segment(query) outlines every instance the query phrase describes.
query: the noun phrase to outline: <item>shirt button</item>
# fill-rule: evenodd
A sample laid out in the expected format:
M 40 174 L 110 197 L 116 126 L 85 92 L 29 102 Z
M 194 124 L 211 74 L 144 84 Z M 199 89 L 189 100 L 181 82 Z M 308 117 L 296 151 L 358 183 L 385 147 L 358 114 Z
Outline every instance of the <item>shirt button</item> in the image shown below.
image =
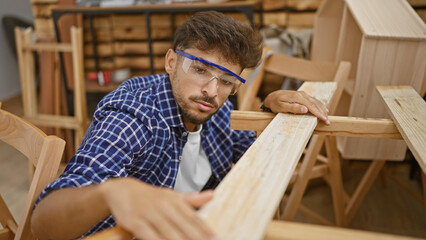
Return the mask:
M 182 161 L 182 156 L 179 156 L 179 160 Z
M 184 131 L 183 136 L 187 136 L 187 132 L 185 132 Z

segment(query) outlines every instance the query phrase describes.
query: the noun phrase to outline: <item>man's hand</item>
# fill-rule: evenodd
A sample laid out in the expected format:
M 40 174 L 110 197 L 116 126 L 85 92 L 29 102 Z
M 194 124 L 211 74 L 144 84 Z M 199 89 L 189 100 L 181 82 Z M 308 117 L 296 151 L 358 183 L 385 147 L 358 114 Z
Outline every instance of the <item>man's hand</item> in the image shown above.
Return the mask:
M 155 187 L 132 178 L 123 178 L 110 180 L 104 183 L 102 190 L 107 204 L 118 225 L 129 232 L 133 234 L 134 237 L 142 239 L 171 239 L 175 240 L 184 239 L 214 239 L 214 235 L 201 218 L 199 218 L 193 207 L 199 208 L 213 198 L 213 191 L 208 191 L 192 194 L 185 194 L 176 192 L 168 189 Z
M 302 114 L 310 112 L 321 120 L 327 125 L 329 125 L 328 114 L 329 111 L 325 105 L 318 100 L 301 91 L 282 90 L 278 90 L 271 93 L 265 98 L 264 103 L 265 107 L 269 108 L 274 112 L 288 112 L 298 114 Z

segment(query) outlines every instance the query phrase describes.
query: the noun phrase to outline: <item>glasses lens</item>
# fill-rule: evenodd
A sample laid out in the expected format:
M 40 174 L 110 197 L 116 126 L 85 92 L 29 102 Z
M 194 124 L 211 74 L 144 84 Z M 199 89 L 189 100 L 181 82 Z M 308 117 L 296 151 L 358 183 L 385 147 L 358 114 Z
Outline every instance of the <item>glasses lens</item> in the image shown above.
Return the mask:
M 230 94 L 232 95 L 236 93 L 238 89 L 241 84 L 240 80 L 234 76 L 230 74 L 217 69 L 215 67 L 203 62 L 196 60 L 192 60 L 184 56 L 184 62 L 183 60 L 182 68 L 184 71 L 191 79 L 204 85 L 217 78 L 217 89 L 220 94 Z

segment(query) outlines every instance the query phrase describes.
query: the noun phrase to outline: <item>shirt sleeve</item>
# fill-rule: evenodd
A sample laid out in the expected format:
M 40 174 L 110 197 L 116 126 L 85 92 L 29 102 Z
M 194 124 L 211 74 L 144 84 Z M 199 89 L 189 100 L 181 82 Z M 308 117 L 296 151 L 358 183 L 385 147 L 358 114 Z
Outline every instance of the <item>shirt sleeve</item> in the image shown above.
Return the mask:
M 55 190 L 70 187 L 78 187 L 91 185 L 100 183 L 112 178 L 121 177 L 126 177 L 128 172 L 126 168 L 131 165 L 132 161 L 141 150 L 143 148 L 150 145 L 149 143 L 152 138 L 152 134 L 148 127 L 139 119 L 128 113 L 112 110 L 105 113 L 103 118 L 92 122 L 86 134 L 80 147 L 68 164 L 64 172 L 58 179 L 47 186 L 38 199 L 36 204 L 49 193 Z
M 233 162 L 236 163 L 242 156 L 253 143 L 256 139 L 256 133 L 253 131 L 233 130 L 231 130 L 231 137 L 234 144 L 234 152 L 233 157 L 234 155 Z

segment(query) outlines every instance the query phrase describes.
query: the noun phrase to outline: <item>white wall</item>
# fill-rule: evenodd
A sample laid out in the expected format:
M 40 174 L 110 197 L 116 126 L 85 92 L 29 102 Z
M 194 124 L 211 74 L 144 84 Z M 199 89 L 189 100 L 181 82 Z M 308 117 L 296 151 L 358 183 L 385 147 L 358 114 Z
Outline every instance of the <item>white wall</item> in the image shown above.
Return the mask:
M 19 73 L 18 68 L 17 61 L 7 42 L 6 35 L 3 28 L 3 24 L 0 24 L 0 101 L 3 101 L 20 93 Z M 33 22 L 33 16 L 32 16 L 30 0 L 0 0 L 0 20 L 6 15 L 14 15 L 21 18 L 26 21 Z

